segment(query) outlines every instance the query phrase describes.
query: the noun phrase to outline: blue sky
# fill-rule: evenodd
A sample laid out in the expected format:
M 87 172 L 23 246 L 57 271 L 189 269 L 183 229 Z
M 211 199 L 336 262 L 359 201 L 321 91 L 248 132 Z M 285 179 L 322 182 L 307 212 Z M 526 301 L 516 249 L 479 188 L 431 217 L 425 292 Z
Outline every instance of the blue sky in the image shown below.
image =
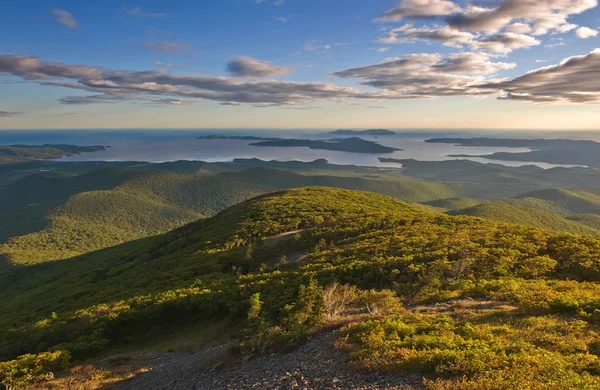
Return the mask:
M 596 0 L 484 0 L 477 2 L 442 0 L 263 0 L 207 0 L 170 2 L 148 1 L 129 3 L 121 1 L 7 1 L 0 4 L 0 128 L 109 128 L 166 127 L 185 128 L 326 128 L 330 127 L 600 129 L 600 50 L 600 11 Z M 529 72 L 554 64 L 554 68 Z

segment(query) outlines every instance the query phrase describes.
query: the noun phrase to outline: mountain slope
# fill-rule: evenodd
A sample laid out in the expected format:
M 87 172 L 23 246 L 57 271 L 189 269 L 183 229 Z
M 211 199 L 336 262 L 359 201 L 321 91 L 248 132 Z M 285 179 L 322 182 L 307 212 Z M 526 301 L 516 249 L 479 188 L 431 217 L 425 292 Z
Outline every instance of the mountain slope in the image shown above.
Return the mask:
M 476 375 L 512 372 L 505 356 L 514 356 L 518 367 L 530 361 L 529 377 L 515 370 L 521 383 L 557 381 L 566 389 L 583 382 L 593 389 L 599 357 L 589 353 L 594 347 L 593 327 L 599 322 L 600 239 L 567 234 L 474 218 L 433 213 L 390 197 L 369 193 L 313 186 L 260 196 L 228 209 L 211 218 L 194 222 L 162 235 L 150 237 L 66 260 L 17 268 L 0 275 L 0 359 L 7 360 L 25 353 L 67 349 L 75 360 L 91 358 L 149 332 L 176 332 L 183 327 L 226 319 L 232 332 L 239 332 L 240 350 L 252 354 L 268 352 L 277 346 L 291 346 L 327 325 L 324 288 L 331 289 L 335 282 L 355 288 L 358 297 L 348 304 L 350 326 L 343 332 L 338 344 L 360 352 L 350 355 L 357 367 L 388 372 L 401 367 L 437 380 L 483 380 Z M 484 307 L 497 307 L 488 302 L 498 301 L 515 307 L 498 311 L 454 310 L 443 314 L 435 303 L 466 297 L 481 299 Z M 404 312 L 402 302 L 434 312 Z M 561 368 L 561 378 L 551 378 L 552 366 Z M 507 388 L 507 378 L 499 377 L 499 386 Z
M 599 235 L 600 232 L 594 228 L 578 222 L 570 220 L 548 211 L 543 211 L 538 209 L 512 205 L 504 201 L 499 201 L 496 203 L 487 203 L 463 209 L 452 210 L 447 213 L 450 215 L 462 215 L 483 218 L 498 221 L 518 224 L 579 234 Z
M 567 190 L 561 189 L 546 189 L 523 194 L 506 201 L 514 204 L 551 212 L 564 216 L 572 214 L 600 214 L 600 196 L 594 194 L 586 191 Z
M 16 183 L 8 188 L 4 195 L 8 202 L 15 202 L 15 209 L 3 211 L 7 221 L 12 221 L 20 214 L 23 226 L 12 222 L 0 225 L 0 232 L 4 232 L 5 244 L 0 245 L 0 253 L 10 262 L 16 264 L 28 264 L 63 259 L 155 234 L 162 233 L 202 217 L 213 215 L 221 210 L 258 195 L 283 189 L 310 186 L 325 186 L 379 192 L 412 202 L 425 201 L 454 195 L 461 187 L 434 183 L 407 178 L 400 178 L 388 181 L 350 177 L 321 176 L 317 175 L 306 176 L 283 170 L 266 168 L 252 168 L 241 172 L 226 172 L 210 176 L 171 172 L 155 172 L 145 173 L 127 170 L 104 170 L 65 178 L 48 175 L 29 177 Z M 58 188 L 45 193 L 44 188 L 49 187 Z M 20 195 L 27 193 L 28 201 Z M 27 202 L 36 202 L 33 207 Z

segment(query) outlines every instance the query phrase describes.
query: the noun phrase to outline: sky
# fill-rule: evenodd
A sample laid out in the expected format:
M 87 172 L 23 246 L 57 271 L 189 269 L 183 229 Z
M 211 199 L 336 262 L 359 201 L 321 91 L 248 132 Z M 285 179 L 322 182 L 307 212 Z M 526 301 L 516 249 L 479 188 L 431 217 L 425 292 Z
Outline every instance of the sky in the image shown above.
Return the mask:
M 261 0 L 146 1 L 8 0 L 0 2 L 0 129 L 173 128 L 271 128 L 516 129 L 600 129 L 600 10 L 597 0 Z

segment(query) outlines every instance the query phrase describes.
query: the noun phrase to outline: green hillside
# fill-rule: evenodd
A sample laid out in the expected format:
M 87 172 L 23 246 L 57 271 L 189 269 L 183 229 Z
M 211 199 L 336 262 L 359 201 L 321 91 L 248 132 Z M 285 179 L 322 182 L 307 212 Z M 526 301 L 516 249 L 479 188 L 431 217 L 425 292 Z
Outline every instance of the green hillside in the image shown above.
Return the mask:
M 461 215 L 478 217 L 493 220 L 525 225 L 542 228 L 581 234 L 598 235 L 600 232 L 594 228 L 589 226 L 560 216 L 549 211 L 543 211 L 538 209 L 506 204 L 504 200 L 497 203 L 487 203 L 464 209 L 453 210 L 447 213 L 453 215 Z
M 129 169 L 104 169 L 79 175 L 53 173 L 29 176 L 7 187 L 0 197 L 7 207 L 0 212 L 5 218 L 0 224 L 0 238 L 6 242 L 0 245 L 0 255 L 12 264 L 28 264 L 63 259 L 155 234 L 162 233 L 202 217 L 213 215 L 226 208 L 258 195 L 283 189 L 310 186 L 325 186 L 378 192 L 411 202 L 419 202 L 451 196 L 460 191 L 461 187 L 404 178 L 388 180 L 312 175 L 308 176 L 278 169 L 257 167 L 238 172 L 227 172 L 211 175 L 171 172 L 142 172 Z
M 577 214 L 567 217 L 568 219 L 588 226 L 592 228 L 600 231 L 600 215 L 594 214 Z
M 551 212 L 561 215 L 580 214 L 600 214 L 600 196 L 585 191 L 581 191 L 558 189 L 547 189 L 526 193 L 513 198 L 508 201 L 512 204 L 528 207 Z
M 423 203 L 426 205 L 446 211 L 451 210 L 463 209 L 473 207 L 481 203 L 481 202 L 473 199 L 465 198 L 446 198 Z
M 68 351 L 74 364 L 123 344 L 136 335 L 154 332 L 173 333 L 182 327 L 202 326 L 210 321 L 224 320 L 239 339 L 238 356 L 264 353 L 292 346 L 319 329 L 345 324 L 336 345 L 349 353 L 354 368 L 386 373 L 408 371 L 424 374 L 430 389 L 460 389 L 463 382 L 476 389 L 527 387 L 554 383 L 559 388 L 598 388 L 599 382 L 597 343 L 600 306 L 600 240 L 589 236 L 580 236 L 468 217 L 431 213 L 388 196 L 316 186 L 263 195 L 168 233 L 131 242 L 67 260 L 17 268 L 0 275 L 0 358 L 7 361 L 25 353 L 38 353 L 38 364 L 68 356 L 66 352 L 49 355 L 48 350 Z M 467 297 L 474 299 L 472 308 L 443 311 L 443 306 Z M 21 377 L 0 365 L 0 379 L 16 381 Z M 5 364 L 14 368 L 26 364 L 24 359 Z

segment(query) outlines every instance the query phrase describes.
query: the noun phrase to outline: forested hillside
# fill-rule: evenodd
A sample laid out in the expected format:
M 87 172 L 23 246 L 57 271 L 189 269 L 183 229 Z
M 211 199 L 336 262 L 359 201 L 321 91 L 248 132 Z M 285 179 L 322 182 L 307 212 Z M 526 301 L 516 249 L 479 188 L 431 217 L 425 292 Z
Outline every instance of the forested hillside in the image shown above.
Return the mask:
M 83 164 L 33 163 L 5 168 L 0 174 L 7 182 L 0 190 L 0 256 L 5 264 L 29 264 L 62 259 L 168 231 L 191 221 L 213 215 L 226 208 L 258 195 L 289 188 L 321 186 L 376 192 L 409 202 L 422 203 L 437 211 L 468 215 L 582 234 L 598 234 L 598 226 L 590 215 L 597 215 L 600 208 L 600 197 L 587 190 L 566 190 L 547 187 L 560 185 L 570 188 L 581 183 L 578 175 L 568 175 L 561 172 L 530 167 L 510 168 L 464 161 L 437 163 L 406 161 L 402 169 L 389 169 L 332 165 L 321 159 L 312 163 L 290 162 L 267 162 L 251 159 L 227 163 L 177 162 L 161 164 L 137 163 L 87 163 Z M 587 186 L 600 185 L 600 175 L 593 170 L 584 170 Z M 18 166 L 25 176 L 14 180 Z M 35 167 L 44 171 L 26 175 Z
M 467 217 L 448 216 L 377 194 L 318 187 L 312 187 L 261 196 L 163 235 L 139 240 L 72 259 L 17 268 L 0 275 L 1 355 L 5 361 L 27 353 L 38 353 L 37 364 L 76 363 L 117 347 L 137 334 L 175 332 L 182 327 L 202 327 L 210 321 L 227 320 L 229 330 L 239 337 L 238 358 L 292 346 L 325 326 L 343 326 L 336 346 L 349 353 L 355 369 L 385 373 L 408 372 L 423 374 L 426 385 L 432 389 L 489 388 L 572 388 L 595 389 L 600 385 L 598 347 L 600 240 L 590 236 L 574 235 Z M 30 369 L 33 359 L 1 363 L 0 374 L 6 384 L 29 380 L 6 367 Z M 473 298 L 471 306 L 455 307 L 452 302 Z

